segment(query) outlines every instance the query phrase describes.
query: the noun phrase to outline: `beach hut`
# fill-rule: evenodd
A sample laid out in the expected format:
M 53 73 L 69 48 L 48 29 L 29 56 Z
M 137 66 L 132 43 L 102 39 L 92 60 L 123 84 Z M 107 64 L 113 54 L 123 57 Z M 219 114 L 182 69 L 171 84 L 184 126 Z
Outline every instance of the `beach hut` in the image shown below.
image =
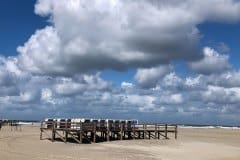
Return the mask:
M 106 119 L 106 127 L 110 129 L 111 131 L 113 129 L 114 125 L 114 120 L 112 119 Z
M 62 123 L 65 123 L 65 119 L 57 118 L 56 120 L 56 124 L 57 128 L 63 128 L 64 124 Z
M 71 129 L 80 129 L 81 118 L 74 118 L 72 119 L 71 120 Z
M 94 126 L 95 125 L 97 131 L 100 127 L 100 124 L 99 126 L 100 122 L 100 119 L 91 119 L 91 124 L 92 122 Z
M 47 118 L 43 121 L 45 121 L 45 128 L 49 128 L 47 129 L 53 128 L 53 125 L 55 120 L 51 118 Z
M 81 121 L 81 122 L 86 123 L 90 123 L 91 121 L 91 119 L 82 118 Z
M 131 130 L 133 125 L 133 121 L 131 120 L 125 120 L 125 122 L 126 126 L 125 126 L 127 130 Z
M 121 120 L 116 120 L 112 121 L 115 122 L 113 124 L 114 128 L 116 131 L 120 131 L 121 127 Z
M 120 122 L 120 130 L 125 130 L 126 128 L 126 120 L 119 120 Z
M 57 120 L 57 128 L 70 128 L 71 126 L 71 119 L 59 118 Z
M 106 130 L 106 126 L 107 128 L 106 124 L 106 120 L 104 119 L 100 119 L 99 122 L 99 126 L 100 130 Z

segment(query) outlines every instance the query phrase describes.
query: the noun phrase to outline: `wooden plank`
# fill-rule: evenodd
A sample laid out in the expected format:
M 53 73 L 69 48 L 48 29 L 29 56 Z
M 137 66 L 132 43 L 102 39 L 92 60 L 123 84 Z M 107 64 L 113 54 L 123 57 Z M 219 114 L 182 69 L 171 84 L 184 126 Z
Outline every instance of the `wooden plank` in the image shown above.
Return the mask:
M 51 136 L 46 132 L 47 130 L 42 129 L 42 133 L 46 134 L 49 139 L 51 139 Z
M 64 138 L 61 134 L 56 131 L 55 130 L 55 134 L 57 134 L 62 141 L 66 143 L 65 139 Z
M 68 133 L 71 137 L 72 138 L 78 143 L 80 143 L 78 144 L 82 143 L 81 138 L 79 141 L 75 136 L 75 135 L 70 132 Z M 81 136 L 80 135 L 80 137 L 81 137 Z
M 161 132 L 158 133 L 166 139 L 168 139 L 170 138 L 165 136 L 167 135 L 161 133 Z

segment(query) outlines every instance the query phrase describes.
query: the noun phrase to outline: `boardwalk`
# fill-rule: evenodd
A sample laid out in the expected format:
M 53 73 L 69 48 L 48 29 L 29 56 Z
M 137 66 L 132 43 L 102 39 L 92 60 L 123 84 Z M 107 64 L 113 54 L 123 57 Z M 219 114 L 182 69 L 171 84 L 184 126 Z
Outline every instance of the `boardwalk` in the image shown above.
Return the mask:
M 163 138 L 165 139 L 169 139 L 169 133 L 172 133 L 172 137 L 177 138 L 177 125 L 157 124 L 138 124 L 134 121 L 128 120 L 97 120 L 67 119 L 49 119 L 41 122 L 40 133 L 40 139 L 42 140 L 47 138 L 54 142 L 56 140 L 62 140 L 63 142 L 74 141 L 78 143 L 86 143 L 108 141 L 115 140 L 138 139 L 159 139 Z

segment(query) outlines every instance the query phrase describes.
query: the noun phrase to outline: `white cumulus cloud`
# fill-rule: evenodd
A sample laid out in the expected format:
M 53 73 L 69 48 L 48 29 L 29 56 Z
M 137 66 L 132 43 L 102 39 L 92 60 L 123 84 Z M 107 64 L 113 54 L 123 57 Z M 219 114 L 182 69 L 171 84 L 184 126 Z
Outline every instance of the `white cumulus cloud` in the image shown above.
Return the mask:
M 97 71 L 106 69 L 121 70 L 125 70 L 132 67 L 146 68 L 165 63 L 169 63 L 174 60 L 185 60 L 189 61 L 196 60 L 201 58 L 201 52 L 198 46 L 200 35 L 197 25 L 207 21 L 228 22 L 238 22 L 240 18 L 240 2 L 231 0 L 189 1 L 191 0 L 177 1 L 148 1 L 142 0 L 138 1 L 132 0 L 123 1 L 95 0 L 91 1 L 85 0 L 51 0 L 38 0 L 35 6 L 35 13 L 41 16 L 45 16 L 49 17 L 50 25 L 40 30 L 37 30 L 23 46 L 18 46 L 21 67 L 26 70 L 36 73 L 64 75 L 69 75 L 81 72 Z
M 201 60 L 195 62 L 191 62 L 189 65 L 189 67 L 191 70 L 201 74 L 205 74 L 220 73 L 225 71 L 231 68 L 230 64 L 228 62 L 229 56 L 227 55 L 222 55 L 218 53 L 218 52 L 211 48 L 207 47 L 205 47 L 203 52 L 204 54 L 204 58 Z

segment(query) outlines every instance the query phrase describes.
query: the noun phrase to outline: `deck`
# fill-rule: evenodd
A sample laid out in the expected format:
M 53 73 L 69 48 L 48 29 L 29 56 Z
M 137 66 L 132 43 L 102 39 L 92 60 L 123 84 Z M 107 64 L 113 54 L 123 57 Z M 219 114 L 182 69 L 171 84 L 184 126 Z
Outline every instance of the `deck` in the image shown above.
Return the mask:
M 118 124 L 112 123 L 112 124 L 92 122 L 55 122 L 57 121 L 50 122 L 42 121 L 40 129 L 40 138 L 41 140 L 45 139 L 49 139 L 53 142 L 57 140 L 60 140 L 66 143 L 68 142 L 85 143 L 99 142 L 116 140 L 145 139 L 170 139 L 170 136 L 177 139 L 177 125 L 159 124 L 134 124 L 116 123 Z

